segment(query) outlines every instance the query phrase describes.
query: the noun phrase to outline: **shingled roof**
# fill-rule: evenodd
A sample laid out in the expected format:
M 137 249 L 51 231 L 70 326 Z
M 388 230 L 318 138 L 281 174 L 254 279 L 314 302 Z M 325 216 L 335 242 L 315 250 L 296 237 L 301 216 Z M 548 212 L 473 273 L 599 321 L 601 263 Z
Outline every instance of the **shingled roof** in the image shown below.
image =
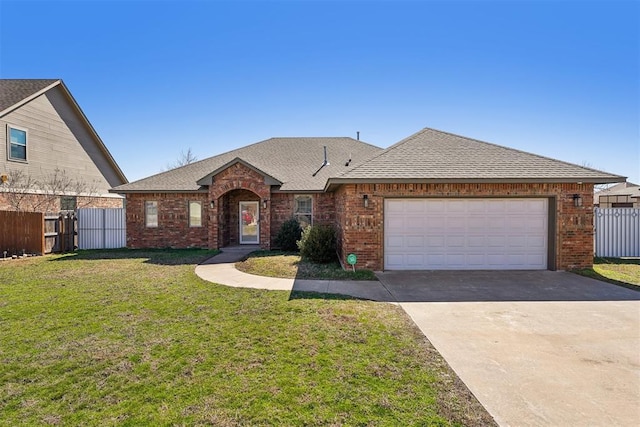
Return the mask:
M 600 196 L 629 196 L 633 198 L 640 198 L 640 185 L 629 182 L 623 182 L 608 188 L 595 192 L 594 197 L 595 198 L 594 202 L 599 203 Z
M 56 79 L 2 79 L 0 82 L 0 116 L 4 114 L 7 109 L 11 108 L 37 94 L 44 89 L 60 81 Z
M 575 182 L 608 183 L 625 181 L 624 177 L 517 150 L 428 128 L 427 127 L 379 153 L 369 160 L 329 180 L 328 187 L 337 184 L 353 182 L 522 182 Z
M 205 187 L 199 185 L 198 180 L 202 184 L 209 182 L 206 178 L 227 165 L 240 161 L 254 168 L 267 177 L 280 183 L 280 191 L 322 191 L 329 177 L 336 176 L 380 152 L 381 148 L 347 137 L 290 137 L 286 138 L 273 138 L 215 156 L 133 182 L 113 188 L 112 192 L 116 193 L 205 191 Z M 324 164 L 324 146 L 327 146 L 327 157 L 329 164 L 321 168 L 314 177 L 313 174 Z M 346 166 L 350 158 L 351 162 Z

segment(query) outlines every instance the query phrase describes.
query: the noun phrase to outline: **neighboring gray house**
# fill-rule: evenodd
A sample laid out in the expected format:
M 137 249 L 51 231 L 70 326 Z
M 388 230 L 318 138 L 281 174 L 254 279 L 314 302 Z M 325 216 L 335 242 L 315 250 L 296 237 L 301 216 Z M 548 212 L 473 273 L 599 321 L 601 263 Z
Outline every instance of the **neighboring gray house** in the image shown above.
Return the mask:
M 594 206 L 602 208 L 640 208 L 640 185 L 628 182 L 624 182 L 615 185 L 603 190 L 595 192 L 594 197 Z
M 84 206 L 97 207 L 123 207 L 123 200 L 121 196 L 109 193 L 110 188 L 127 183 L 127 179 L 67 88 L 62 80 L 42 79 L 1 79 L 0 87 L 0 210 L 18 210 L 56 212 L 62 209 L 69 210 Z

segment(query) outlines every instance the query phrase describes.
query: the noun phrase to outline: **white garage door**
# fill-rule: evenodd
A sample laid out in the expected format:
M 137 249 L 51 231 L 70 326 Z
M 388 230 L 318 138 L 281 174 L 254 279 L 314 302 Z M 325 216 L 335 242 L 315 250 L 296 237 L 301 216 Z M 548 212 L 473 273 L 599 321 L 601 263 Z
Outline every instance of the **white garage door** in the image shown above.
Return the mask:
M 461 269 L 547 269 L 548 199 L 386 199 L 385 204 L 385 231 L 384 246 L 385 269 L 393 270 L 448 269 L 454 270 Z

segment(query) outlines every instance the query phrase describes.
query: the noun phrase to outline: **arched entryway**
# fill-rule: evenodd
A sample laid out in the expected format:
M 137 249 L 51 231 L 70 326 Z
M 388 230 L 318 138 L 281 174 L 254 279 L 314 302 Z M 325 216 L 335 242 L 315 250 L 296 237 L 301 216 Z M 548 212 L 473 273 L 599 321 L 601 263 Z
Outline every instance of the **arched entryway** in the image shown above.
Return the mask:
M 269 202 L 272 184 L 265 182 L 265 177 L 253 168 L 240 161 L 237 161 L 211 177 L 211 183 L 209 187 L 210 207 L 209 248 L 216 249 L 232 246 L 249 245 L 258 245 L 263 249 L 270 249 L 270 219 Z
M 219 207 L 218 211 L 219 225 L 218 230 L 220 247 L 243 245 L 247 244 L 254 245 L 258 245 L 261 243 L 260 234 L 261 223 L 264 216 L 264 212 L 261 212 L 260 197 L 252 191 L 246 190 L 233 190 L 219 197 Z
M 218 247 L 225 247 L 243 245 L 259 245 L 263 247 L 269 242 L 263 242 L 264 236 L 263 228 L 268 226 L 268 216 L 260 197 L 251 191 L 243 189 L 236 189 L 228 192 L 218 198 Z

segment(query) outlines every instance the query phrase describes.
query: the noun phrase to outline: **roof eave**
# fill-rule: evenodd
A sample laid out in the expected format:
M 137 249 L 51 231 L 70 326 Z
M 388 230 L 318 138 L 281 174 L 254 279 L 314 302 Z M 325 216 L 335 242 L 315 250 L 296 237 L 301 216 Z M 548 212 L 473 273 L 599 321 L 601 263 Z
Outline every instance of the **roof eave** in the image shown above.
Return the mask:
M 117 187 L 107 190 L 111 193 L 118 194 L 153 194 L 166 193 L 177 194 L 181 193 L 200 194 L 207 194 L 208 190 L 207 188 L 195 190 L 179 190 L 155 189 L 146 189 L 142 190 L 130 189 L 119 189 Z
M 615 183 L 626 181 L 626 177 L 618 176 L 612 176 L 608 177 L 574 177 L 552 178 L 329 178 L 325 187 L 325 191 L 329 191 L 339 185 L 346 184 L 361 184 L 370 183 L 377 184 L 400 183 L 453 183 L 457 184 L 480 183 L 575 183 L 580 184 L 584 183 L 595 184 Z

